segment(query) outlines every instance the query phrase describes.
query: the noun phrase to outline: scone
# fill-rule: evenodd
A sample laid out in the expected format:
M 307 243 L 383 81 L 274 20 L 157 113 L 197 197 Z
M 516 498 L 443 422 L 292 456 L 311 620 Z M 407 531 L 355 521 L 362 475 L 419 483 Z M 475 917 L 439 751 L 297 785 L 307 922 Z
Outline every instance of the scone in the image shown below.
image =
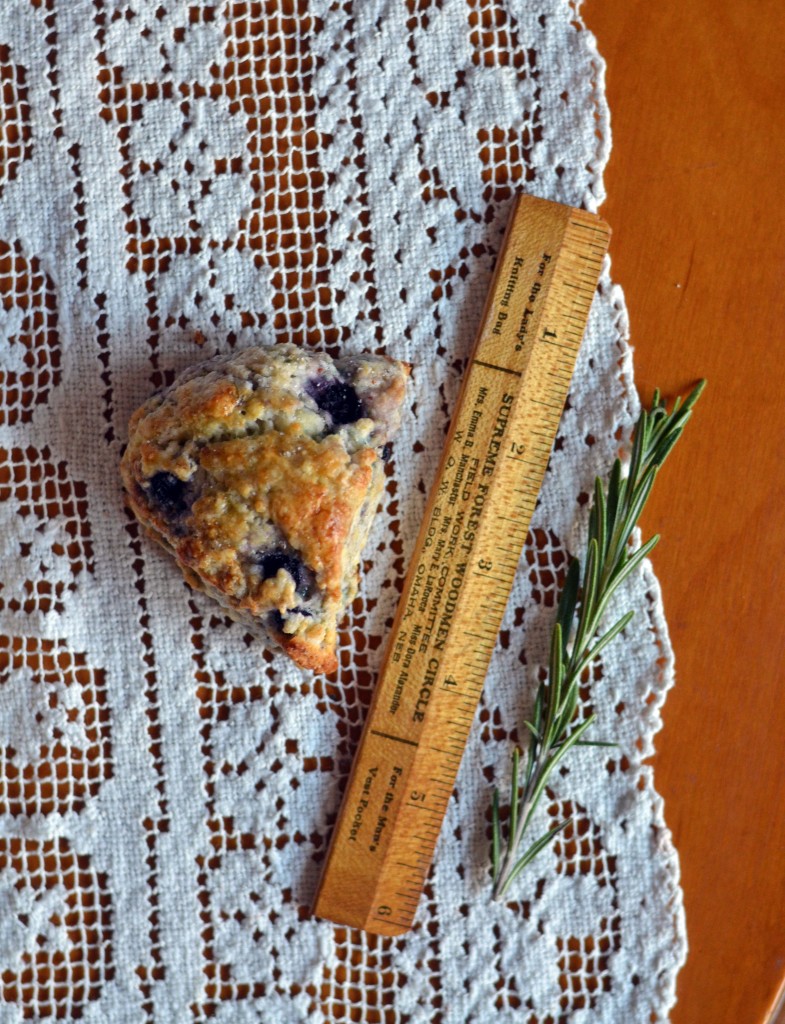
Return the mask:
M 189 583 L 213 596 L 230 614 L 306 668 L 329 673 L 337 667 L 337 626 L 357 591 L 360 559 L 381 494 L 390 441 L 398 428 L 409 367 L 381 356 L 354 355 L 334 360 L 327 355 L 283 343 L 270 347 L 254 347 L 213 359 L 188 369 L 168 388 L 150 398 L 131 418 L 128 445 L 120 467 L 131 507 L 144 526 L 177 559 Z

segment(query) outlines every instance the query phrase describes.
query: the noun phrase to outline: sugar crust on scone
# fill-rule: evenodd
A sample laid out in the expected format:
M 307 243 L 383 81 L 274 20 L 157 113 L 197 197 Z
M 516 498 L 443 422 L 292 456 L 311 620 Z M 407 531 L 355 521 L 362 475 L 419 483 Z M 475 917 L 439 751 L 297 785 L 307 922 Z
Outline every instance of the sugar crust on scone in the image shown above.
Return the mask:
M 333 361 L 328 355 L 282 344 L 241 350 L 189 368 L 166 390 L 152 397 L 130 418 L 129 442 L 120 467 L 132 510 L 154 538 L 175 556 L 190 584 L 209 593 L 232 615 L 268 641 L 283 648 L 300 666 L 327 673 L 336 669 L 337 625 L 358 590 L 358 563 L 383 489 L 386 447 L 398 428 L 409 367 L 381 356 L 356 355 Z

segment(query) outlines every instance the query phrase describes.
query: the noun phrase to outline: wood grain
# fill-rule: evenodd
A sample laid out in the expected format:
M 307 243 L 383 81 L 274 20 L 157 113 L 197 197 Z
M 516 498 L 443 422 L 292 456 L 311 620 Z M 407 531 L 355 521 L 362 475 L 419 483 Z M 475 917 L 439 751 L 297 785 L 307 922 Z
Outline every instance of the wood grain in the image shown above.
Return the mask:
M 770 1 L 750 6 L 713 0 L 662 0 L 657 4 L 626 0 L 588 0 L 583 12 L 608 63 L 607 84 L 615 145 L 606 179 L 608 199 L 601 211 L 613 229 L 613 277 L 626 291 L 631 318 L 637 385 L 646 399 L 656 385 L 675 394 L 703 375 L 710 385 L 646 512 L 644 530 L 664 534 L 654 559 L 676 655 L 677 683 L 667 702 L 654 765 L 656 787 L 666 800 L 666 818 L 680 852 L 690 946 L 689 960 L 680 976 L 672 1024 L 760 1024 L 767 1020 L 785 976 L 785 745 L 783 741 L 785 633 L 781 603 L 785 587 L 785 364 L 781 358 L 785 300 L 785 121 L 782 108 L 785 97 L 785 6 Z

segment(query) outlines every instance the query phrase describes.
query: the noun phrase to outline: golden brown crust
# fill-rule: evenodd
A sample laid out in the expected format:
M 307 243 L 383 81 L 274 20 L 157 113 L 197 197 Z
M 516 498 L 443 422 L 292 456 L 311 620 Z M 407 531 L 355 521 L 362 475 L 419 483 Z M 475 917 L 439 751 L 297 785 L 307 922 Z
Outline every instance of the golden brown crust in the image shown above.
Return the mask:
M 338 659 L 335 650 L 323 651 L 317 649 L 297 637 L 283 637 L 279 642 L 289 657 L 299 666 L 319 673 L 330 674 L 336 671 L 338 667 Z

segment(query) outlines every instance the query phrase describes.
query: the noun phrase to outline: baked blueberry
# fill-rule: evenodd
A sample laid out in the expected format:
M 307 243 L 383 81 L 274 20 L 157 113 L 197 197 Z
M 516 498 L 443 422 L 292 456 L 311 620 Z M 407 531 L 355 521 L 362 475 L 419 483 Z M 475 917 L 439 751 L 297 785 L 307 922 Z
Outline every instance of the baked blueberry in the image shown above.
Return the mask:
M 267 580 L 275 577 L 281 568 L 285 571 L 294 579 L 296 592 L 301 596 L 306 596 L 310 585 L 310 574 L 300 559 L 295 555 L 279 549 L 265 552 L 258 555 L 256 561 L 263 579 Z
M 355 422 L 365 416 L 365 411 L 354 387 L 338 378 L 322 378 L 311 379 L 306 387 L 308 394 L 314 399 L 321 410 L 329 414 L 335 427 Z
M 285 616 L 276 608 L 270 615 L 269 622 L 271 627 L 277 632 L 285 635 L 284 627 L 285 625 Z M 302 607 L 297 607 L 286 610 L 286 617 L 290 614 L 295 614 L 309 618 L 313 617 L 313 613 Z
M 177 517 L 183 514 L 188 508 L 188 503 L 186 495 L 187 489 L 187 483 L 181 480 L 173 474 L 168 472 L 158 472 L 149 479 L 149 491 L 153 502 L 167 518 Z
M 280 611 L 276 609 L 270 613 L 269 620 L 270 625 L 275 632 L 283 634 L 284 630 L 284 618 Z

